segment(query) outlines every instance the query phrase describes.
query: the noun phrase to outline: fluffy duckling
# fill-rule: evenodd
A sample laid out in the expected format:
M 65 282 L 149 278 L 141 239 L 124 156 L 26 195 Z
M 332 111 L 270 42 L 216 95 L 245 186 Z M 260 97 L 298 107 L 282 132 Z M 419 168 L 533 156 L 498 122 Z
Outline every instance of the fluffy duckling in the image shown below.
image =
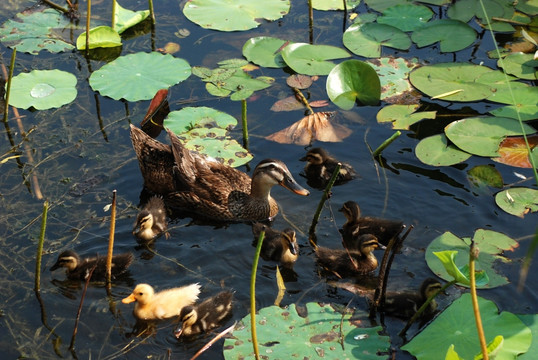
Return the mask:
M 180 323 L 179 324 L 175 331 L 175 335 L 178 339 L 182 336 L 190 336 L 202 333 L 214 328 L 219 327 L 223 321 L 231 315 L 233 293 L 229 291 L 223 291 L 213 297 L 207 299 L 197 305 L 187 306 L 182 309 L 179 318 Z
M 379 248 L 383 249 L 385 247 L 380 244 L 375 236 L 370 234 L 365 234 L 356 238 L 356 242 L 350 250 L 340 249 L 331 249 L 323 247 L 316 247 L 317 262 L 327 270 L 342 278 L 347 277 L 351 277 L 359 275 L 366 275 L 374 271 L 378 265 L 377 259 L 373 253 L 375 249 Z
M 147 284 L 138 284 L 130 295 L 121 301 L 126 304 L 137 301 L 133 312 L 136 317 L 143 320 L 150 320 L 171 318 L 179 315 L 183 307 L 194 304 L 198 297 L 200 290 L 200 285 L 197 283 L 177 288 L 168 289 L 155 293 L 153 288 Z
M 85 280 L 91 269 L 95 266 L 91 279 L 93 281 L 106 281 L 106 262 L 107 256 L 89 257 L 82 260 L 77 253 L 71 250 L 66 250 L 60 254 L 55 264 L 50 268 L 50 272 L 62 267 L 66 268 L 66 275 L 69 280 Z M 112 258 L 111 277 L 115 278 L 126 272 L 127 268 L 130 266 L 134 259 L 133 253 L 124 253 L 122 254 L 114 255 Z
M 260 254 L 263 259 L 267 261 L 276 261 L 280 262 L 287 267 L 292 267 L 294 263 L 298 258 L 299 254 L 299 248 L 296 239 L 296 235 L 294 230 L 290 228 L 287 228 L 282 231 L 275 230 L 261 223 L 255 223 L 252 228 L 252 229 L 256 244 L 262 230 L 266 231 Z
M 163 232 L 168 239 L 168 235 L 167 231 L 166 210 L 164 200 L 158 196 L 151 196 L 138 215 L 133 230 L 133 234 L 141 241 L 149 242 L 160 236 Z
M 312 148 L 307 153 L 300 161 L 306 161 L 307 163 L 304 169 L 304 175 L 308 180 L 308 184 L 315 188 L 322 188 L 326 186 L 332 175 L 339 161 L 330 155 L 328 152 L 321 148 Z M 339 185 L 349 181 L 355 178 L 357 174 L 350 164 L 341 162 L 341 167 L 334 185 Z
M 343 237 L 343 242 L 347 249 L 349 247 L 357 235 L 368 234 L 374 235 L 380 243 L 386 246 L 394 236 L 398 236 L 404 226 L 402 221 L 373 217 L 361 217 L 361 213 L 359 205 L 353 201 L 347 201 L 339 211 L 343 212 L 347 220 L 340 231 Z
M 437 280 L 432 278 L 428 278 L 423 281 L 418 292 L 414 291 L 396 292 L 387 292 L 383 309 L 385 313 L 397 317 L 407 319 L 411 318 L 424 303 L 427 299 L 437 291 L 442 288 L 442 284 Z M 432 300 L 421 316 L 421 318 L 429 318 L 434 314 L 437 307 L 435 300 Z

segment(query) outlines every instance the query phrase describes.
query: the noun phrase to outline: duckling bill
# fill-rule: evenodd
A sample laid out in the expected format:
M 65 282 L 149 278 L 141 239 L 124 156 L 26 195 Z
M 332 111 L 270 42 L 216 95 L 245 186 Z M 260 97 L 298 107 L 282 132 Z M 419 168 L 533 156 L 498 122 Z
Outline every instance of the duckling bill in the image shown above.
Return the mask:
M 166 210 L 164 200 L 159 196 L 151 196 L 138 215 L 133 230 L 133 235 L 142 241 L 147 242 L 152 241 L 159 236 L 164 233 L 167 238 L 168 236 L 167 229 Z
M 92 268 L 95 268 L 92 274 L 91 281 L 106 281 L 106 256 L 90 257 L 81 259 L 77 253 L 71 250 L 66 250 L 61 253 L 55 263 L 50 269 L 51 272 L 61 267 L 66 268 L 66 275 L 69 280 L 85 280 Z M 113 279 L 123 274 L 134 260 L 134 255 L 131 253 L 125 253 L 112 256 L 111 276 Z
M 296 235 L 294 230 L 290 228 L 287 228 L 282 231 L 278 231 L 260 223 L 255 223 L 252 228 L 252 229 L 256 244 L 262 230 L 265 231 L 265 235 L 261 250 L 260 256 L 267 261 L 276 261 L 287 267 L 292 267 L 299 255 L 299 248 L 296 239 Z
M 334 185 L 339 185 L 343 184 L 355 178 L 358 175 L 350 164 L 341 162 L 329 154 L 325 149 L 319 147 L 310 149 L 304 157 L 299 160 L 307 162 L 304 168 L 304 175 L 307 179 L 309 185 L 315 188 L 324 188 L 328 183 L 339 162 L 340 164 L 340 169 Z

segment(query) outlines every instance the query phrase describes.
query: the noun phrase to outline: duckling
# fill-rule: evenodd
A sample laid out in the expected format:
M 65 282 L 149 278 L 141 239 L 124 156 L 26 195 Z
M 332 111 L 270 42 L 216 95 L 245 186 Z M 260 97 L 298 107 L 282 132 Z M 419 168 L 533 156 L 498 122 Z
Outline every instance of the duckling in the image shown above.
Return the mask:
M 265 159 L 256 166 L 251 179 L 247 174 L 206 156 L 190 151 L 183 146 L 176 135 L 168 131 L 172 146 L 168 147 L 152 139 L 141 130 L 131 124 L 131 137 L 147 190 L 167 195 L 163 198 L 168 206 L 185 210 L 218 221 L 259 221 L 271 219 L 278 214 L 278 205 L 270 194 L 271 187 L 278 184 L 297 194 L 305 196 L 310 193 L 297 183 L 284 163 L 273 159 Z M 156 181 L 163 181 L 157 186 L 152 186 Z
M 133 233 L 140 241 L 150 242 L 163 233 L 168 239 L 169 235 L 166 231 L 167 230 L 166 211 L 164 200 L 159 196 L 152 196 L 144 206 L 137 216 L 137 218 L 133 229 Z
M 359 205 L 353 201 L 347 201 L 339 211 L 343 212 L 347 220 L 340 231 L 343 237 L 344 244 L 348 249 L 353 238 L 360 234 L 373 234 L 378 240 L 382 244 L 386 246 L 393 237 L 399 235 L 404 226 L 402 221 L 373 217 L 361 217 L 361 213 Z
M 294 230 L 290 228 L 287 228 L 282 231 L 275 230 L 261 223 L 255 223 L 252 228 L 256 243 L 262 230 L 265 231 L 264 241 L 263 241 L 260 256 L 267 261 L 276 261 L 280 262 L 287 267 L 292 267 L 294 262 L 298 259 L 299 249 L 296 239 L 296 235 Z
M 306 161 L 307 163 L 304 168 L 304 175 L 308 180 L 308 184 L 315 188 L 324 188 L 329 181 L 339 161 L 322 148 L 312 148 L 307 153 L 300 161 Z M 343 184 L 355 178 L 358 175 L 350 164 L 340 162 L 341 166 L 336 180 L 335 185 Z
M 221 326 L 221 323 L 231 315 L 233 293 L 229 291 L 223 291 L 213 297 L 207 299 L 197 305 L 186 306 L 181 311 L 179 318 L 180 322 L 175 331 L 175 335 L 178 339 L 182 336 L 190 336 L 202 333 L 214 328 Z
M 323 247 L 316 247 L 317 262 L 327 270 L 335 274 L 340 278 L 357 276 L 358 275 L 366 275 L 374 271 L 378 265 L 377 259 L 373 253 L 374 250 L 378 248 L 384 249 L 384 246 L 379 243 L 374 235 L 368 234 L 357 236 L 355 243 L 349 250 L 341 249 L 331 249 Z
M 200 290 L 200 285 L 197 283 L 177 288 L 168 289 L 155 293 L 153 288 L 147 284 L 138 284 L 130 295 L 121 301 L 126 304 L 137 301 L 133 312 L 136 317 L 143 320 L 150 320 L 171 318 L 179 315 L 183 307 L 194 304 L 198 297 Z
M 66 268 L 66 275 L 69 280 L 85 280 L 91 269 L 95 266 L 91 279 L 93 281 L 106 281 L 106 262 L 107 256 L 88 257 L 82 260 L 77 253 L 71 250 L 66 250 L 59 255 L 57 261 L 50 269 L 51 272 L 61 267 Z M 115 278 L 125 273 L 127 269 L 133 261 L 134 257 L 132 253 L 125 253 L 112 256 L 111 278 Z
M 384 312 L 387 314 L 405 319 L 411 318 L 424 303 L 427 299 L 437 291 L 442 288 L 442 284 L 438 280 L 431 278 L 427 278 L 422 283 L 418 292 L 387 292 L 385 298 L 385 304 L 383 308 Z M 426 319 L 430 317 L 434 314 L 437 307 L 435 300 L 432 300 L 420 317 Z

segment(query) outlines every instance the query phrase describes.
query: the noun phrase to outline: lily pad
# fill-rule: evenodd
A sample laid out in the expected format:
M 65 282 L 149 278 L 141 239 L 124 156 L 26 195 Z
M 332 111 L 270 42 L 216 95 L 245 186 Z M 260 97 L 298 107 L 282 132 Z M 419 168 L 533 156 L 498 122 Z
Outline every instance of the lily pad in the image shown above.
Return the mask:
M 115 14 L 115 30 L 120 34 L 129 28 L 145 20 L 150 14 L 150 10 L 133 11 L 124 8 L 120 6 L 120 4 L 116 1 Z
M 433 15 L 433 13 L 431 9 L 423 5 L 411 4 L 402 4 L 398 5 L 392 6 L 383 11 L 383 15 L 377 18 L 377 22 L 381 24 L 386 24 L 395 27 L 404 32 L 413 31 L 421 27 L 431 19 Z
M 373 68 L 368 64 L 359 60 L 347 60 L 334 67 L 327 78 L 326 87 L 327 93 L 332 102 L 344 110 L 350 110 L 354 105 L 357 100 L 366 105 L 374 105 L 378 103 L 380 99 L 380 82 L 377 74 Z
M 185 3 L 183 10 L 184 15 L 192 22 L 204 28 L 223 31 L 240 31 L 247 30 L 258 27 L 263 19 L 273 21 L 281 18 L 290 11 L 290 0 L 265 0 L 261 2 L 254 2 L 250 0 L 192 0 Z
M 286 41 L 277 38 L 261 36 L 259 37 L 250 38 L 243 46 L 242 52 L 247 60 L 253 63 L 264 67 L 275 68 L 281 68 L 286 65 L 279 50 L 286 42 Z
M 404 130 L 408 130 L 411 125 L 424 119 L 435 119 L 436 115 L 436 111 L 420 112 L 414 112 L 418 109 L 419 105 L 399 105 L 395 105 L 385 106 L 378 112 L 376 118 L 379 123 L 388 122 L 392 122 L 392 129 Z
M 503 255 L 504 252 L 512 250 L 519 245 L 516 241 L 501 233 L 489 230 L 479 229 L 475 232 L 473 239 L 480 252 L 476 264 L 476 270 L 484 270 L 487 274 L 489 278 L 489 284 L 477 287 L 484 288 L 492 288 L 504 285 L 508 283 L 508 279 L 495 271 L 495 262 L 499 260 L 505 262 L 511 261 Z M 454 261 L 459 268 L 469 263 L 469 254 L 470 238 L 459 238 L 450 232 L 446 232 L 436 238 L 428 245 L 425 256 L 427 264 L 436 275 L 448 281 L 454 279 L 447 272 L 443 265 L 433 253 L 447 250 L 459 252 Z
M 89 46 L 90 49 L 103 48 L 107 48 L 121 46 L 122 44 L 121 38 L 117 31 L 108 26 L 99 26 L 89 30 L 90 37 Z M 78 37 L 76 43 L 78 50 L 86 50 L 86 32 L 82 32 Z
M 343 0 L 312 0 L 312 7 L 317 10 L 325 11 L 330 10 L 344 10 Z M 346 0 L 347 9 L 352 9 L 359 5 L 361 0 Z
M 512 166 L 524 168 L 533 168 L 529 158 L 529 153 L 523 136 L 518 137 L 508 137 L 502 141 L 499 147 L 499 156 L 492 159 L 497 162 Z M 527 140 L 532 154 L 538 146 L 538 135 L 527 136 Z M 535 163 L 538 163 L 538 158 L 536 158 Z
M 531 329 L 532 335 L 534 340 L 531 345 L 528 351 L 522 355 L 518 356 L 518 360 L 534 360 L 535 355 L 538 351 L 538 341 L 535 340 L 538 338 L 538 314 L 516 314 L 521 321 Z
M 261 309 L 256 317 L 256 328 L 261 358 L 280 359 L 312 359 L 321 358 L 334 359 L 359 358 L 365 360 L 386 358 L 386 352 L 391 344 L 388 336 L 380 335 L 383 327 L 365 328 L 356 328 L 350 321 L 351 314 L 341 314 L 328 305 L 322 306 L 316 303 L 306 303 L 308 314 L 306 318 L 300 317 L 294 304 L 285 309 L 276 306 L 272 306 Z M 248 359 L 253 357 L 253 349 L 251 341 L 250 320 L 250 314 L 240 321 L 234 332 L 232 338 L 227 338 L 224 343 L 224 359 Z
M 381 99 L 387 103 L 400 104 L 407 104 L 418 96 L 421 96 L 409 82 L 409 75 L 410 71 L 418 66 L 418 60 L 414 58 L 409 59 L 389 57 L 383 57 L 376 59 L 366 60 L 376 71 L 379 76 L 381 87 Z
M 288 66 L 298 73 L 308 75 L 328 75 L 336 64 L 328 60 L 338 59 L 350 57 L 350 54 L 346 51 L 338 47 L 326 45 L 313 45 L 305 43 L 294 43 L 286 46 L 282 51 L 282 57 Z
M 497 91 L 487 98 L 489 100 L 509 105 L 495 109 L 489 112 L 493 115 L 501 117 L 508 117 L 516 119 L 520 118 L 524 121 L 538 119 L 538 103 L 536 99 L 538 99 L 538 87 L 534 86 L 522 86 L 514 87 L 514 85 L 510 91 L 504 91 L 504 89 Z M 522 84 L 517 82 L 516 83 L 512 82 L 512 84 Z
M 16 47 L 18 51 L 29 53 L 36 55 L 42 50 L 46 50 L 52 53 L 57 53 L 73 49 L 75 47 L 66 40 L 60 39 L 58 30 L 62 30 L 70 25 L 69 20 L 56 10 L 50 9 L 44 9 L 43 11 L 27 12 L 20 13 L 16 15 L 15 20 L 7 20 L 0 29 L 0 41 L 10 48 Z
M 366 23 L 362 24 L 353 24 L 346 30 L 343 36 L 343 43 L 350 51 L 357 55 L 373 58 L 381 56 L 381 46 L 385 46 L 402 50 L 407 50 L 411 45 L 411 41 L 406 33 L 393 26 L 377 23 Z
M 511 74 L 519 78 L 529 80 L 536 80 L 538 71 L 538 60 L 533 60 L 533 54 L 513 53 L 498 61 L 497 65 L 505 70 L 506 73 Z
M 386 10 L 386 9 L 396 5 L 408 4 L 414 2 L 411 0 L 365 0 L 365 2 L 368 6 L 370 8 L 381 13 Z
M 479 156 L 492 157 L 499 156 L 498 150 L 500 144 L 507 136 L 522 135 L 522 130 L 527 134 L 533 134 L 537 130 L 526 124 L 520 124 L 517 120 L 509 118 L 489 117 L 476 117 L 459 120 L 451 123 L 445 127 L 445 134 L 456 146 L 465 151 Z
M 500 192 L 495 195 L 495 201 L 498 206 L 506 212 L 513 215 L 523 218 L 527 213 L 538 211 L 538 190 L 534 189 L 520 187 L 522 188 L 511 188 Z
M 418 143 L 415 150 L 417 158 L 423 163 L 434 166 L 450 166 L 464 161 L 471 157 L 471 154 L 461 150 L 454 145 L 448 144 L 448 140 L 444 134 L 438 134 L 423 139 Z
M 69 103 L 75 99 L 77 94 L 76 86 L 77 80 L 73 74 L 58 70 L 34 70 L 29 73 L 22 73 L 12 78 L 10 101 L 10 105 L 20 108 L 26 109 L 32 107 L 38 110 L 57 108 Z
M 89 80 L 91 87 L 103 95 L 118 100 L 122 98 L 131 101 L 135 101 L 152 99 L 155 93 L 160 89 L 167 88 L 188 78 L 191 73 L 190 65 L 184 59 L 176 58 L 169 54 L 164 55 L 154 52 L 152 53 L 136 53 L 120 57 L 113 61 L 105 65 L 98 70 L 92 73 Z
M 440 349 L 448 349 L 453 343 L 455 352 L 463 359 L 473 359 L 479 348 L 474 314 L 470 294 L 464 294 L 456 300 L 437 317 L 431 324 L 408 343 L 401 348 L 409 352 L 419 360 L 432 359 L 438 359 Z M 504 339 L 503 346 L 499 347 L 494 359 L 515 359 L 518 355 L 526 352 L 532 344 L 531 330 L 514 314 L 504 311 L 500 313 L 494 302 L 478 296 L 478 302 L 484 330 L 486 342 L 490 343 L 500 334 Z
M 465 23 L 457 20 L 443 19 L 431 21 L 429 22 L 422 27 L 414 31 L 411 36 L 411 40 L 416 43 L 418 47 L 422 47 L 434 44 L 435 43 L 440 42 L 440 52 L 455 52 L 464 49 L 473 43 L 476 38 L 476 34 L 475 30 Z

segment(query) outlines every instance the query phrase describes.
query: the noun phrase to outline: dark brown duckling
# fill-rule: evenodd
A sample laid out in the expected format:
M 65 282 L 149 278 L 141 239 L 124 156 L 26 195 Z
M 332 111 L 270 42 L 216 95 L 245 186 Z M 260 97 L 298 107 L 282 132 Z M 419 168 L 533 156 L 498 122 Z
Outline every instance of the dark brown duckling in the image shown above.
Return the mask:
M 66 268 L 66 274 L 68 279 L 73 280 L 85 280 L 91 269 L 96 266 L 91 278 L 92 281 L 106 281 L 106 260 L 107 256 L 101 256 L 82 259 L 72 250 L 66 250 L 60 254 L 55 264 L 50 268 L 50 272 L 62 267 Z M 121 254 L 115 255 L 112 258 L 111 277 L 113 279 L 125 273 L 127 269 L 133 261 L 134 257 L 132 253 L 125 253 Z
M 205 300 L 199 304 L 184 307 L 179 316 L 179 324 L 174 332 L 177 338 L 183 336 L 187 337 L 199 334 L 220 326 L 225 320 L 231 316 L 232 308 L 233 292 L 227 291 L 223 291 L 216 295 Z
M 375 236 L 370 234 L 365 234 L 357 237 L 355 242 L 352 247 L 347 250 L 343 249 L 333 249 L 322 247 L 316 247 L 317 262 L 328 271 L 333 273 L 341 278 L 357 276 L 358 275 L 366 275 L 377 269 L 378 261 L 372 251 L 379 248 L 383 249 L 385 247 L 380 244 Z
M 275 261 L 280 262 L 283 266 L 292 267 L 299 255 L 299 248 L 296 239 L 296 234 L 294 230 L 290 228 L 287 228 L 282 231 L 275 230 L 261 223 L 255 223 L 252 228 L 253 234 L 255 237 L 255 242 L 256 244 L 262 230 L 265 230 L 264 242 L 263 240 L 260 256 L 267 261 Z
M 338 163 L 341 163 L 341 167 L 335 183 L 335 185 L 343 184 L 355 178 L 357 174 L 351 165 L 347 163 L 340 162 L 335 158 L 331 156 L 328 152 L 321 148 L 312 148 L 307 153 L 300 161 L 306 161 L 307 163 L 304 169 L 304 175 L 307 179 L 309 185 L 315 188 L 324 188 L 330 179 Z
M 159 236 L 164 233 L 168 239 L 169 234 L 165 231 L 167 230 L 166 209 L 163 199 L 159 196 L 151 196 L 138 215 L 133 229 L 133 233 L 139 240 L 147 242 L 152 241 Z
M 442 288 L 442 284 L 437 280 L 432 278 L 428 278 L 423 281 L 418 292 L 416 291 L 401 291 L 387 292 L 383 310 L 386 314 L 405 319 L 411 318 L 430 296 Z M 434 315 L 437 305 L 438 304 L 433 299 L 420 317 L 426 319 Z
M 371 234 L 375 236 L 382 245 L 386 246 L 393 237 L 399 235 L 404 226 L 402 221 L 373 217 L 361 217 L 361 213 L 359 205 L 353 201 L 347 201 L 339 211 L 343 212 L 347 220 L 340 231 L 343 237 L 344 246 L 348 249 L 354 238 L 358 235 L 367 234 Z

